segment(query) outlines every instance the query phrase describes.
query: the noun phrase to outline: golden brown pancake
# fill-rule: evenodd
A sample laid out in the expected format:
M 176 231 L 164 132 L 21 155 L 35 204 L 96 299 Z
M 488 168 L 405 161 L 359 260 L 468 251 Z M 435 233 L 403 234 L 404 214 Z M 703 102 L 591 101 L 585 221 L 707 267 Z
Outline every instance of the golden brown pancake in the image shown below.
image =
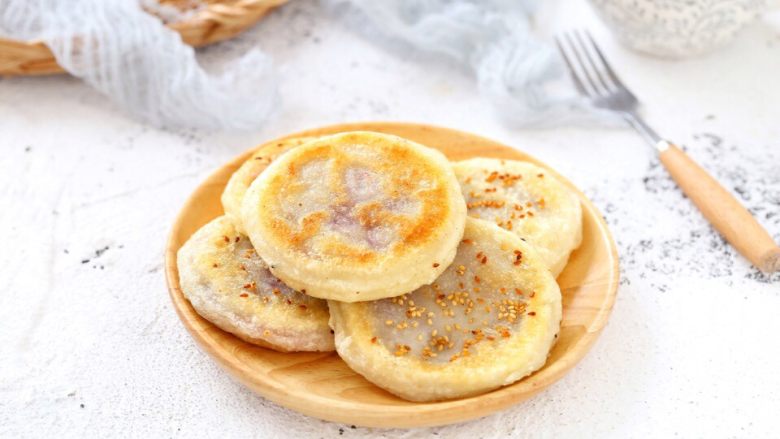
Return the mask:
M 243 232 L 244 228 L 241 222 L 241 203 L 248 188 L 260 173 L 274 160 L 288 150 L 314 139 L 314 137 L 295 137 L 277 141 L 269 142 L 257 148 L 252 154 L 250 158 L 246 161 L 233 173 L 222 194 L 221 200 L 225 214 L 230 217 L 238 230 Z
M 572 251 L 580 245 L 582 237 L 582 213 L 579 198 L 545 169 L 527 162 L 482 158 L 475 158 L 452 164 L 457 176 L 467 203 L 469 216 L 493 222 L 532 244 L 556 277 L 563 270 Z
M 405 399 L 416 401 L 431 401 L 475 395 L 517 381 L 543 366 L 558 333 L 561 317 L 561 294 L 558 286 L 544 263 L 531 246 L 513 234 L 485 221 L 469 218 L 455 260 L 435 282 L 402 296 L 370 302 L 347 303 L 330 301 L 331 325 L 335 331 L 337 352 L 350 367 L 377 385 Z
M 311 297 L 291 289 L 271 274 L 266 265 L 255 252 L 248 238 L 237 231 L 231 220 L 223 215 L 203 226 L 180 248 L 177 258 L 181 289 L 199 314 L 220 328 L 248 342 L 281 351 L 329 351 L 334 349 L 333 336 L 328 324 L 328 311 L 325 301 Z
M 244 198 L 242 206 L 243 224 L 256 249 L 275 275 L 291 286 L 312 296 L 350 302 L 397 296 L 434 280 L 451 262 L 463 231 L 466 213 L 465 203 L 450 164 L 440 152 L 399 137 L 371 132 L 348 132 L 316 139 L 289 151 L 270 164 L 252 184 Z

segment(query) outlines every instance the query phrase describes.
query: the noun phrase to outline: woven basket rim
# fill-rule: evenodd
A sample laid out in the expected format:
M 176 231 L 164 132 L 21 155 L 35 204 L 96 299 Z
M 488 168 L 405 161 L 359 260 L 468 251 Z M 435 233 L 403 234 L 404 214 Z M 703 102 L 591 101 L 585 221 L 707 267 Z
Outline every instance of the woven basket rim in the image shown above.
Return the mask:
M 166 26 L 178 32 L 185 43 L 196 48 L 232 38 L 257 22 L 273 9 L 287 2 L 289 0 L 223 0 L 221 1 L 208 1 L 203 8 L 195 12 L 184 20 L 166 23 Z M 0 36 L 0 75 L 43 75 L 64 73 L 63 69 L 57 64 L 54 56 L 41 39 L 17 40 Z

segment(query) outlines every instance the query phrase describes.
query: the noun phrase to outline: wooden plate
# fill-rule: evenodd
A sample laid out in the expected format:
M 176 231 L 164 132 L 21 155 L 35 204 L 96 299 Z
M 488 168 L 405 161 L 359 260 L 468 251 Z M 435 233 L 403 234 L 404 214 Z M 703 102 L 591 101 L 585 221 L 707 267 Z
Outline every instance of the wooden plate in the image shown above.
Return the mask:
M 580 196 L 583 207 L 583 241 L 581 247 L 573 253 L 567 266 L 558 278 L 563 296 L 563 319 L 559 339 L 543 368 L 515 384 L 478 396 L 441 402 L 421 403 L 405 401 L 375 386 L 353 371 L 334 353 L 300 353 L 284 354 L 251 345 L 219 329 L 198 315 L 183 295 L 179 287 L 176 256 L 178 249 L 197 229 L 223 212 L 219 197 L 230 176 L 252 152 L 247 151 L 219 169 L 197 188 L 176 219 L 166 248 L 166 271 L 168 287 L 175 309 L 185 326 L 197 343 L 225 369 L 259 394 L 279 404 L 308 415 L 336 422 L 375 427 L 411 427 L 440 425 L 465 421 L 487 415 L 525 400 L 558 380 L 586 354 L 606 323 L 615 299 L 618 280 L 618 258 L 613 240 L 601 215 L 586 197 L 567 180 L 550 170 Z M 414 124 L 377 122 L 336 125 L 293 134 L 287 137 L 320 135 L 352 130 L 369 130 L 395 134 L 441 150 L 453 161 L 478 156 L 527 160 L 549 169 L 546 165 L 523 153 L 485 138 L 445 128 Z

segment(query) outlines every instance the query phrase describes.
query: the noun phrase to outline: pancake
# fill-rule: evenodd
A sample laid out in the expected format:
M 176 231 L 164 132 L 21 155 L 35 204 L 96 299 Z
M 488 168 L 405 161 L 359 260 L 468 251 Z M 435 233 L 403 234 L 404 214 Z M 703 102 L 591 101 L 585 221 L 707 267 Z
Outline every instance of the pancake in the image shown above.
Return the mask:
M 266 265 L 254 250 L 248 238 L 238 232 L 229 218 L 222 215 L 197 231 L 178 251 L 177 260 L 182 291 L 199 314 L 223 330 L 231 333 L 248 342 L 280 351 L 330 351 L 334 349 L 333 335 L 328 325 L 328 311 L 326 302 L 292 290 L 271 274 Z
M 476 158 L 452 163 L 467 203 L 469 216 L 494 222 L 499 226 L 512 232 L 533 245 L 556 277 L 563 270 L 572 251 L 580 245 L 582 238 L 582 213 L 580 201 L 576 195 L 546 170 L 528 162 L 482 158 Z
M 371 132 L 349 132 L 319 138 L 291 150 L 271 163 L 251 185 L 244 198 L 242 206 L 243 224 L 254 246 L 276 276 L 292 287 L 312 296 L 348 302 L 371 300 L 399 295 L 431 282 L 451 263 L 462 234 L 466 216 L 466 206 L 450 164 L 440 152 L 399 137 Z
M 335 331 L 337 352 L 350 367 L 377 385 L 405 399 L 415 401 L 431 401 L 475 395 L 517 381 L 543 366 L 559 331 L 562 310 L 560 289 L 546 266 L 530 245 L 513 234 L 485 221 L 469 218 L 454 262 L 435 282 L 402 296 L 370 302 L 348 303 L 328 301 L 331 314 L 331 326 Z
M 310 140 L 315 137 L 294 137 L 278 141 L 273 141 L 262 145 L 253 152 L 250 158 L 246 161 L 233 173 L 222 194 L 221 201 L 225 214 L 230 217 L 236 227 L 240 232 L 245 233 L 241 219 L 241 203 L 248 188 L 256 178 L 272 161 L 285 152 Z

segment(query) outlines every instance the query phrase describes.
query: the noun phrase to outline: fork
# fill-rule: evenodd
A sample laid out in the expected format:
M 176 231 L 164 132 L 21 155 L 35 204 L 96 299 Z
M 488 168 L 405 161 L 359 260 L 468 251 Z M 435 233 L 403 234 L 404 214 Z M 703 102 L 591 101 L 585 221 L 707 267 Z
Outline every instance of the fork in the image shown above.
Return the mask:
M 577 90 L 596 107 L 617 112 L 646 139 L 657 150 L 660 160 L 681 189 L 693 202 L 707 219 L 723 236 L 733 246 L 754 265 L 762 271 L 770 273 L 780 270 L 780 249 L 769 234 L 745 208 L 720 184 L 684 152 L 671 142 L 660 137 L 637 113 L 638 99 L 621 81 L 611 67 L 589 32 L 568 32 L 554 38 Z

